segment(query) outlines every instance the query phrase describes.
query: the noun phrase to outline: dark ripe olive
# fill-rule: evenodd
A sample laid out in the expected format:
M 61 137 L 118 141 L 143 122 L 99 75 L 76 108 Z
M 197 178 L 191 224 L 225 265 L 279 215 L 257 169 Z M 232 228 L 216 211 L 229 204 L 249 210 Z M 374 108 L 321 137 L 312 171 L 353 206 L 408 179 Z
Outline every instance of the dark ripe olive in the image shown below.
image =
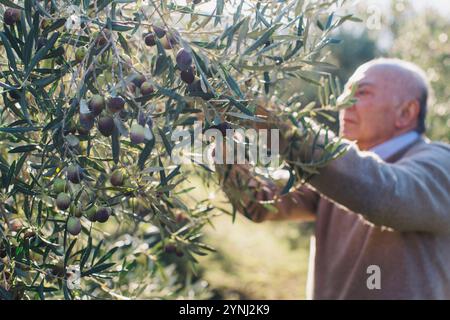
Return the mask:
M 188 70 L 192 63 L 192 57 L 190 53 L 186 50 L 183 48 L 179 50 L 176 56 L 176 61 L 178 66 L 180 70 L 185 71 L 183 70 Z
M 81 136 L 85 136 L 89 135 L 90 131 L 90 130 L 85 128 L 84 126 L 80 125 L 81 126 L 77 127 L 78 134 Z
M 95 205 L 94 205 L 85 211 L 85 214 L 86 218 L 92 222 L 95 222 L 96 220 L 96 215 L 97 209 Z
M 104 117 L 100 117 L 98 121 L 98 129 L 102 135 L 106 136 L 107 137 L 111 136 L 114 130 L 115 126 L 115 124 L 113 118 L 109 116 L 102 116 Z
M 199 79 L 195 80 L 190 84 L 189 84 L 187 90 L 188 88 L 189 95 L 193 96 L 200 97 L 204 100 L 209 100 L 213 98 L 215 96 L 208 90 L 208 88 L 206 94 L 203 90 L 201 85 L 201 81 L 202 80 Z
M 59 193 L 56 200 L 56 204 L 57 208 L 61 210 L 65 210 L 69 208 L 71 202 L 71 198 L 70 197 L 67 193 L 62 192 L 60 193 Z
M 77 165 L 70 165 L 67 170 L 67 177 L 71 182 L 76 184 L 81 182 L 82 178 L 82 169 Z
M 69 217 L 67 223 L 67 231 L 71 234 L 75 236 L 79 234 L 80 233 L 82 228 L 81 224 L 80 219 L 79 219 L 75 217 Z
M 95 116 L 99 115 L 104 109 L 105 105 L 105 101 L 103 97 L 101 95 L 95 94 L 91 99 L 88 106 L 90 110 L 93 114 Z
M 182 213 L 178 213 L 176 216 L 176 222 L 180 224 L 183 224 L 189 221 L 189 219 L 183 214 Z
M 166 30 L 157 26 L 154 26 L 152 27 L 154 32 L 158 38 L 163 38 L 166 34 Z
M 81 128 L 86 135 L 89 131 L 94 125 L 94 117 L 92 113 L 80 113 L 79 118 L 79 122 L 80 126 L 78 128 L 79 133 Z
M 145 131 L 144 127 L 136 123 L 132 125 L 130 132 L 130 139 L 133 144 L 139 144 L 145 141 Z
M 176 246 L 173 244 L 167 244 L 166 246 L 165 244 L 164 250 L 166 253 L 171 254 L 176 252 Z
M 147 81 L 146 81 L 141 84 L 140 89 L 142 95 L 148 95 L 153 93 L 154 91 L 154 89 L 151 83 Z
M 3 20 L 5 24 L 9 25 L 13 25 L 20 21 L 21 17 L 21 10 L 13 8 L 9 8 L 5 10 Z
M 146 45 L 149 46 L 155 46 L 156 44 L 155 37 L 154 33 L 149 33 L 145 36 L 144 40 Z
M 118 96 L 114 97 L 111 97 L 108 101 L 108 108 L 111 112 L 115 113 L 120 111 L 124 108 L 125 102 L 125 101 L 122 97 Z
M 132 82 L 136 87 L 140 87 L 142 84 L 143 83 L 146 81 L 146 77 L 144 75 L 140 74 L 136 74 L 132 81 Z
M 181 80 L 186 83 L 189 84 L 193 83 L 195 79 L 195 77 L 194 70 L 192 66 L 191 66 L 186 70 L 181 71 Z
M 97 211 L 95 215 L 95 220 L 98 222 L 102 223 L 106 222 L 109 218 L 111 214 L 111 209 L 106 207 L 100 207 Z
M 124 178 L 125 178 L 122 170 L 118 169 L 119 170 L 116 170 L 111 174 L 110 179 L 111 185 L 116 186 L 122 186 L 124 182 Z

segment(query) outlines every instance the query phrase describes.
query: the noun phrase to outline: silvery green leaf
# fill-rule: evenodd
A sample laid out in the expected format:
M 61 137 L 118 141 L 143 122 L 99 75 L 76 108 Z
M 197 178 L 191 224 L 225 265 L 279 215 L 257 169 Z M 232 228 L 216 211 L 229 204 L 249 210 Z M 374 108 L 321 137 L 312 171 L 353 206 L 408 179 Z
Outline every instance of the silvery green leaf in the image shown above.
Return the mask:
M 80 113 L 86 114 L 90 113 L 90 108 L 89 110 L 88 104 L 86 100 L 87 99 L 81 99 L 79 105 L 79 109 Z
M 80 142 L 78 138 L 75 136 L 71 134 L 69 136 L 68 134 L 65 138 L 67 142 L 71 147 L 75 147 L 75 146 L 79 145 Z
M 121 120 L 115 117 L 114 118 L 114 122 L 118 130 L 120 135 L 125 137 L 129 135 L 129 132 L 127 128 Z
M 154 136 L 151 130 L 148 126 L 147 124 L 144 129 L 144 135 L 146 140 L 151 140 L 155 137 Z

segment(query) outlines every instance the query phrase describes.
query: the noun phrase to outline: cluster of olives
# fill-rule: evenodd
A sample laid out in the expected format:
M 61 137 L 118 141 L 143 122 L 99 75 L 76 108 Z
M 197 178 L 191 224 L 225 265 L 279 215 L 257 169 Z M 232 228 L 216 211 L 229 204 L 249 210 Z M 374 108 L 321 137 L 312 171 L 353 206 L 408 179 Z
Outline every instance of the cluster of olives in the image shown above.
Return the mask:
M 53 183 L 53 190 L 56 195 L 56 207 L 60 210 L 64 211 L 69 209 L 72 212 L 67 221 L 67 226 L 66 228 L 69 233 L 75 236 L 79 234 L 82 230 L 80 219 L 83 215 L 92 222 L 97 222 L 104 223 L 108 220 L 112 213 L 112 209 L 108 207 L 98 207 L 95 205 L 90 206 L 85 209 L 82 207 L 80 203 L 76 206 L 74 205 L 68 189 L 69 185 L 67 180 L 61 178 L 56 178 Z M 83 178 L 83 172 L 81 167 L 77 165 L 70 165 L 67 169 L 67 179 L 74 184 L 79 184 Z M 111 185 L 116 187 L 123 186 L 125 181 L 125 175 L 121 169 L 116 169 L 110 176 L 110 181 Z
M 177 53 L 176 58 L 177 66 L 181 72 L 180 76 L 183 81 L 188 84 L 192 84 L 195 79 L 195 70 L 192 64 L 193 60 L 190 52 L 183 48 L 181 48 Z M 178 42 L 176 38 L 170 34 L 164 29 L 157 26 L 153 26 L 152 29 L 154 31 L 144 34 L 144 41 L 147 46 L 155 46 L 157 37 L 165 49 L 173 49 Z
M 194 82 L 195 78 L 195 70 L 192 64 L 193 61 L 192 56 L 186 49 L 182 48 L 177 52 L 176 59 L 177 65 L 178 67 L 181 71 L 180 76 L 182 80 L 183 81 L 188 84 L 192 84 Z
M 108 137 L 112 136 L 116 129 L 118 131 L 116 117 L 122 120 L 126 119 L 129 114 L 125 108 L 126 102 L 122 95 L 117 95 L 107 98 L 100 94 L 93 94 L 84 106 L 80 104 L 78 131 L 80 135 L 87 135 L 95 125 L 101 135 Z M 67 182 L 59 177 L 54 183 L 54 190 L 56 194 L 56 205 L 59 210 L 70 210 L 71 213 L 67 221 L 67 231 L 73 235 L 78 235 L 81 231 L 80 217 L 84 216 L 92 222 L 98 222 L 102 223 L 107 221 L 112 213 L 112 209 L 108 207 L 98 207 L 94 204 L 84 207 L 79 204 L 75 206 L 72 198 L 67 190 Z M 145 142 L 145 126 L 153 127 L 152 118 L 139 111 L 136 123 L 131 124 L 130 133 L 130 140 L 132 144 L 140 144 Z M 155 92 L 154 86 L 143 74 L 134 74 L 131 78 L 128 88 L 133 94 L 138 94 L 144 97 L 151 95 Z M 77 165 L 72 165 L 67 168 L 67 180 L 75 184 L 80 183 L 83 178 L 83 170 Z M 125 174 L 123 170 L 117 168 L 110 176 L 110 182 L 112 186 L 119 187 L 124 185 L 125 178 Z M 75 52 L 75 59 L 79 64 L 85 57 L 88 50 L 84 47 L 78 47 Z M 104 45 L 104 42 L 97 40 L 105 37 L 97 36 L 96 45 Z M 69 128 L 64 133 L 73 132 Z
M 154 93 L 154 88 L 152 84 L 148 81 L 144 75 L 140 74 L 136 74 L 133 79 L 129 86 L 129 87 L 132 92 L 136 92 L 136 88 L 139 88 L 140 92 L 143 96 L 149 95 Z
M 145 34 L 144 37 L 144 41 L 147 46 L 155 46 L 156 44 L 156 36 L 164 48 L 165 49 L 172 49 L 178 42 L 176 38 L 171 34 L 166 31 L 166 29 L 157 26 L 153 26 L 152 29 L 153 31 Z
M 114 121 L 114 114 L 124 111 L 125 101 L 121 96 L 110 97 L 106 102 L 102 95 L 96 94 L 90 100 L 88 106 L 90 112 L 86 113 L 80 112 L 79 117 L 81 132 L 83 134 L 87 134 L 94 126 L 96 117 L 98 117 L 97 126 L 98 131 L 105 137 L 110 137 L 116 129 L 116 125 Z M 139 144 L 145 142 L 145 129 L 143 124 L 136 123 L 131 126 L 130 135 L 130 141 L 134 144 Z M 151 94 L 154 90 L 150 83 L 144 80 L 140 85 L 141 91 L 144 94 Z
M 108 207 L 98 207 L 93 204 L 84 208 L 79 200 L 77 205 L 73 196 L 69 189 L 69 182 L 73 184 L 80 184 L 85 176 L 82 168 L 77 164 L 71 164 L 66 169 L 66 179 L 56 178 L 53 182 L 53 189 L 56 207 L 60 210 L 70 212 L 67 222 L 66 231 L 73 235 L 78 235 L 82 229 L 80 219 L 83 215 L 90 221 L 103 223 L 107 221 L 112 213 L 112 209 Z M 78 129 L 79 135 L 87 135 L 95 125 L 102 136 L 109 137 L 117 130 L 116 126 L 115 117 L 125 118 L 121 115 L 127 113 L 125 109 L 126 101 L 120 94 L 107 98 L 100 94 L 93 94 L 87 103 L 87 109 L 80 110 L 78 126 L 73 119 L 64 127 L 64 134 L 74 133 Z M 176 61 L 182 81 L 189 85 L 194 84 L 196 79 L 192 53 L 184 48 L 180 48 L 176 55 Z M 179 39 L 166 29 L 154 25 L 150 32 L 146 34 L 144 39 L 147 46 L 155 46 L 158 40 L 165 49 L 172 49 L 179 44 Z M 152 127 L 152 118 L 139 113 L 137 121 L 130 126 L 130 141 L 134 144 L 140 144 L 145 142 L 145 125 Z M 129 85 L 130 90 L 135 93 L 139 90 L 140 95 L 147 96 L 154 94 L 155 89 L 151 82 L 142 74 L 136 74 Z M 7 8 L 4 13 L 4 23 L 11 26 L 21 22 L 21 9 Z M 110 176 L 110 182 L 112 186 L 117 187 L 123 186 L 125 178 L 124 172 L 118 168 Z M 96 34 L 95 43 L 96 48 L 103 47 L 108 43 L 109 31 L 103 31 Z M 86 47 L 82 46 L 75 49 L 75 63 L 81 63 L 89 52 Z M 149 208 L 142 203 L 137 206 L 139 215 L 149 214 Z M 47 39 L 41 36 L 36 42 L 36 49 L 38 50 L 47 44 Z M 51 20 L 43 18 L 40 27 L 44 29 L 50 26 Z M 16 99 L 21 98 L 14 90 L 9 94 Z M 195 5 L 201 1 L 193 0 Z
M 68 192 L 68 185 L 66 180 L 60 178 L 56 178 L 53 184 L 53 191 L 57 194 L 56 201 L 56 205 L 58 209 L 63 211 L 69 209 L 71 205 L 72 201 L 71 197 Z M 74 235 L 78 235 L 81 231 L 81 223 L 79 219 L 82 216 L 76 211 L 73 216 L 70 216 L 67 222 L 67 230 L 70 234 Z M 72 165 L 68 168 L 67 174 L 67 178 L 71 181 L 79 181 L 73 183 L 79 183 L 81 180 L 81 173 L 78 166 Z

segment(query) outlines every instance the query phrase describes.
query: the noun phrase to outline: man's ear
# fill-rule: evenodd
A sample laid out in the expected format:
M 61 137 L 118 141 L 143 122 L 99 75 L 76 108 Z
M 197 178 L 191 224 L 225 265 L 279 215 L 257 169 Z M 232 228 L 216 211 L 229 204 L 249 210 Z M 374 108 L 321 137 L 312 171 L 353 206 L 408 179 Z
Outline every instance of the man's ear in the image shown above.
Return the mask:
M 409 127 L 413 127 L 418 124 L 417 123 L 420 111 L 420 105 L 418 100 L 411 100 L 407 102 L 406 102 L 402 105 L 400 107 L 398 111 L 397 118 L 395 124 L 398 129 L 403 129 Z

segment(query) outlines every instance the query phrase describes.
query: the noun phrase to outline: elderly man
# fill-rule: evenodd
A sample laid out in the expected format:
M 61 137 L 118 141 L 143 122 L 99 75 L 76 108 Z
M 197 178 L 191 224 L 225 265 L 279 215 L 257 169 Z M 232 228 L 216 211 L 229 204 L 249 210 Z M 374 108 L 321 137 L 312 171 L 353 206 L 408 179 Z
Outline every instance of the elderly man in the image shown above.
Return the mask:
M 255 199 L 273 198 L 280 191 L 275 184 L 267 181 L 253 191 L 257 197 L 242 199 L 237 209 L 256 221 L 288 219 L 315 220 L 315 240 L 311 244 L 311 257 L 308 284 L 308 297 L 315 299 L 450 299 L 450 147 L 444 143 L 431 142 L 424 136 L 428 89 L 427 82 L 422 71 L 416 65 L 395 59 L 377 59 L 360 66 L 350 79 L 346 87 L 356 86 L 355 103 L 340 114 L 342 145 L 349 149 L 345 154 L 326 165 L 304 185 L 276 199 L 273 205 L 278 211 L 269 210 Z M 254 178 L 241 166 L 235 166 L 224 187 L 226 192 L 236 187 L 236 181 Z M 286 148 L 282 153 L 288 161 L 295 161 L 295 150 L 288 150 L 300 135 L 284 135 Z

